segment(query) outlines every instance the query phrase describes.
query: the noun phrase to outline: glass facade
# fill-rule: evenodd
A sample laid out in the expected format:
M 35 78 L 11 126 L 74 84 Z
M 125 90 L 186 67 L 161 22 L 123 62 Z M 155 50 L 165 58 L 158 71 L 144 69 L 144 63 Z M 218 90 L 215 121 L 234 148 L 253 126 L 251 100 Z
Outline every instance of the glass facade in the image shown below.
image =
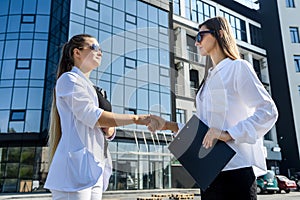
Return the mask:
M 169 121 L 172 115 L 171 110 L 169 33 L 169 11 L 153 6 L 142 1 L 134 0 L 122 1 L 100 0 L 3 0 L 0 9 L 0 22 L 6 26 L 0 26 L 0 93 L 4 98 L 0 98 L 0 140 L 7 140 L 7 136 L 11 136 L 10 140 L 15 143 L 1 143 L 0 154 L 0 192 L 20 192 L 31 186 L 36 179 L 42 185 L 47 175 L 47 157 L 43 149 L 46 142 L 52 93 L 55 82 L 57 64 L 59 60 L 62 45 L 73 35 L 81 33 L 87 33 L 97 38 L 103 50 L 103 56 L 102 65 L 91 74 L 91 79 L 94 84 L 106 90 L 114 112 L 142 114 L 151 113 L 162 116 Z M 113 157 L 114 170 L 109 189 L 113 190 L 126 189 L 171 188 L 170 167 L 171 154 L 166 150 L 166 144 L 172 139 L 170 135 L 159 134 L 155 139 L 145 131 L 145 127 L 133 125 L 119 129 L 115 140 L 108 145 Z M 143 130 L 139 137 L 136 130 Z

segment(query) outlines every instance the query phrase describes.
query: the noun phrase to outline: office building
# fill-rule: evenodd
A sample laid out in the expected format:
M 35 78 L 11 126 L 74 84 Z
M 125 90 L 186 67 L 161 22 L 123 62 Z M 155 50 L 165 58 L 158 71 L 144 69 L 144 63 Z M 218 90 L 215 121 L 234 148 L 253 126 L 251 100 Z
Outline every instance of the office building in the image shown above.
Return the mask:
M 288 0 L 284 1 L 274 0 L 260 0 L 261 13 L 262 33 L 264 40 L 264 45 L 267 52 L 267 58 L 269 67 L 273 98 L 277 104 L 279 111 L 279 118 L 276 126 L 277 132 L 278 143 L 281 148 L 282 156 L 282 160 L 280 165 L 281 173 L 290 176 L 292 176 L 295 172 L 300 171 L 300 86 L 300 51 L 299 30 L 300 24 L 299 20 L 300 14 L 300 2 L 296 0 Z

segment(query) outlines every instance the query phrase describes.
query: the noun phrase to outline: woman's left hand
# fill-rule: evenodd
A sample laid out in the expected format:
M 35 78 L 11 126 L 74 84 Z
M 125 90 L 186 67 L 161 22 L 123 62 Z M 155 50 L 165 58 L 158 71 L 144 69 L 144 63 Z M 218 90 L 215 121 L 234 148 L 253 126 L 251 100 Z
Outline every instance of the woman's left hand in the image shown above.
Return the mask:
M 207 149 L 213 146 L 214 145 L 214 141 L 219 139 L 222 133 L 222 131 L 218 129 L 214 128 L 210 128 L 207 132 L 204 138 L 202 143 L 205 148 Z

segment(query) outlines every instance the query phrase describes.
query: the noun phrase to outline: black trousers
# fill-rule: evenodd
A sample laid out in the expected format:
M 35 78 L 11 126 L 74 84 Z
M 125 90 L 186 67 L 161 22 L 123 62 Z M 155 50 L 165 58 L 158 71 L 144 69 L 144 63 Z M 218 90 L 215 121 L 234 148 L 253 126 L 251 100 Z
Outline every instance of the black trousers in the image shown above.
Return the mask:
M 257 200 L 256 189 L 257 185 L 256 184 L 256 178 L 253 171 L 252 167 L 248 167 L 246 168 L 242 168 L 234 170 L 225 171 L 220 173 L 210 186 L 209 188 L 204 191 L 201 191 L 201 200 Z

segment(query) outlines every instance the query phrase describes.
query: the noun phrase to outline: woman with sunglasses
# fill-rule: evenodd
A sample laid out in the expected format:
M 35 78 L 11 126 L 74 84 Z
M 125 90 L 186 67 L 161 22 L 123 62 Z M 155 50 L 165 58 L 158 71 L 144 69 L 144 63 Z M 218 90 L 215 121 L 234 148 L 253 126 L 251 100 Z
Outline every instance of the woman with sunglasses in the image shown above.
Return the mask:
M 231 26 L 225 18 L 221 17 L 215 17 L 208 20 L 199 25 L 199 31 L 197 35 L 195 44 L 198 48 L 201 56 L 209 56 L 212 62 L 212 66 L 208 70 L 196 96 L 196 108 L 198 117 L 206 124 L 210 127 L 204 138 L 202 143 L 205 148 L 213 147 L 216 141 L 220 140 L 225 142 L 236 151 L 235 155 L 224 168 L 206 191 L 201 191 L 201 200 L 256 200 L 256 177 L 266 173 L 266 168 L 265 157 L 263 153 L 263 136 L 272 128 L 276 121 L 278 116 L 278 111 L 272 99 L 258 78 L 251 64 L 246 61 L 241 59 L 236 42 L 231 30 Z M 180 129 L 181 125 L 171 122 L 166 122 L 162 119 L 156 116 L 151 116 L 160 122 L 157 124 L 152 123 L 147 127 L 152 131 L 156 129 L 170 129 L 176 132 Z
M 101 64 L 102 52 L 96 39 L 89 35 L 83 34 L 73 36 L 63 47 L 62 52 L 57 71 L 57 80 L 54 92 L 52 107 L 50 118 L 49 142 L 50 150 L 50 168 L 44 188 L 50 189 L 54 200 L 61 199 L 84 200 L 98 200 L 102 199 L 102 191 L 106 190 L 112 170 L 112 165 L 110 156 L 107 151 L 106 140 L 112 140 L 115 135 L 115 127 L 131 124 L 148 125 L 151 119 L 148 115 L 140 115 L 120 114 L 104 111 L 110 109 L 99 108 L 99 100 L 95 89 L 89 78 L 90 73 Z

